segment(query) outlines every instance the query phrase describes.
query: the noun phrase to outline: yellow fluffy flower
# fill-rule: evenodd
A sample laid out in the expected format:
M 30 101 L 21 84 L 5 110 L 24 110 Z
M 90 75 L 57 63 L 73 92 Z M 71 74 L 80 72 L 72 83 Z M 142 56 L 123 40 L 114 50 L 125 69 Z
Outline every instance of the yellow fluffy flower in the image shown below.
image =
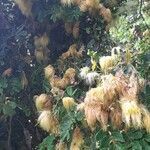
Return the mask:
M 148 114 L 144 116 L 143 121 L 143 125 L 147 132 L 150 133 L 150 113 L 148 113 Z
M 99 63 L 102 70 L 102 71 L 106 73 L 107 72 L 113 68 L 114 66 L 114 58 L 111 56 L 104 56 L 100 58 Z
M 62 99 L 63 105 L 64 106 L 66 110 L 68 110 L 72 107 L 76 105 L 75 100 L 73 98 L 69 97 L 65 97 Z
M 80 150 L 82 145 L 84 144 L 84 139 L 79 127 L 76 127 L 74 130 L 72 138 L 71 147 L 70 145 L 70 150 Z
M 88 11 L 88 8 L 86 4 L 86 0 L 82 0 L 78 2 L 77 3 L 78 7 L 79 6 L 81 12 L 85 12 Z
M 55 73 L 55 70 L 53 66 L 52 65 L 48 65 L 48 66 L 44 68 L 44 74 L 46 79 L 50 79 L 54 77 Z
M 133 126 L 135 128 L 142 128 L 142 114 L 141 109 L 137 103 L 137 101 L 135 100 L 129 100 L 126 98 L 122 98 L 120 102 L 120 105 L 121 107 L 123 120 L 127 127 L 131 127 Z
M 42 111 L 38 119 L 38 123 L 41 128 L 45 131 L 49 133 L 52 133 L 57 135 L 59 132 L 59 126 L 58 121 L 54 115 L 53 115 L 51 111 Z
M 106 56 L 100 57 L 99 62 L 101 68 L 103 72 L 107 73 L 108 72 L 117 64 L 118 59 L 120 55 L 120 47 L 114 47 L 111 52 L 111 56 Z M 115 54 L 115 50 L 116 52 L 118 54 Z
M 49 110 L 53 109 L 52 108 L 52 97 L 50 95 L 44 94 L 39 95 L 41 96 L 35 96 L 36 100 L 35 98 L 35 104 L 38 111 Z

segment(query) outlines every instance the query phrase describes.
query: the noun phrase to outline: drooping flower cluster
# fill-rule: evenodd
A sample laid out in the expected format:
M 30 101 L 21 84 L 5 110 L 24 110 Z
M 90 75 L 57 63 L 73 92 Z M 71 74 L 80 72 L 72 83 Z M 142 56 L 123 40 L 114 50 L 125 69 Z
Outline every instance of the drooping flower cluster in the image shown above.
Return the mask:
M 59 123 L 56 117 L 53 113 L 52 110 L 53 106 L 52 101 L 52 96 L 46 94 L 42 94 L 38 96 L 35 96 L 35 103 L 38 113 L 39 111 L 38 123 L 39 125 L 43 130 L 49 132 L 47 133 L 52 133 L 56 135 L 59 134 Z
M 139 103 L 138 95 L 140 90 L 139 88 L 140 86 L 138 81 L 139 81 L 138 77 L 136 76 L 134 72 L 128 77 L 122 71 L 118 71 L 115 76 L 111 74 L 102 76 L 102 81 L 101 85 L 95 88 L 93 88 L 88 91 L 84 100 L 84 106 L 85 116 L 88 124 L 91 129 L 94 130 L 96 126 L 96 121 L 98 121 L 103 129 L 106 130 L 110 119 L 115 128 L 116 127 L 120 127 L 124 124 L 127 127 L 141 128 L 145 128 L 149 133 L 150 125 L 150 114 L 146 108 L 144 106 Z
M 64 89 L 68 86 L 74 83 L 75 81 L 75 77 L 76 73 L 75 69 L 71 68 L 68 68 L 65 72 L 63 78 L 57 77 L 52 78 L 49 80 L 52 87 L 56 87 L 56 88 L 64 90 L 62 89 Z
M 75 81 L 76 72 L 74 68 L 68 68 L 65 72 L 63 77 L 62 78 L 55 75 L 55 70 L 53 66 L 52 65 L 48 65 L 48 66 L 44 68 L 44 71 L 45 77 L 49 82 L 52 88 L 51 91 L 54 95 L 63 95 L 63 90 L 68 86 L 74 83 Z
M 66 22 L 64 23 L 64 27 L 66 31 L 68 34 L 72 34 L 75 39 L 77 39 L 79 37 L 80 33 L 80 22 L 79 21 L 74 23 L 72 22 Z
M 69 48 L 67 52 L 63 53 L 60 57 L 60 59 L 64 60 L 70 57 L 78 57 L 78 58 L 82 57 L 82 53 L 84 49 L 84 47 L 81 47 L 78 51 L 77 49 L 77 45 L 76 44 L 72 44 Z
M 43 35 L 39 36 L 35 36 L 34 39 L 34 44 L 36 48 L 46 48 L 48 46 L 49 42 L 49 38 L 45 32 Z
M 14 1 L 18 6 L 24 16 L 25 15 L 27 17 L 31 17 L 32 15 L 32 10 L 31 12 L 32 8 L 32 1 L 30 0 L 14 0 Z
M 48 53 L 49 51 L 47 47 L 49 43 L 49 38 L 45 32 L 43 35 L 39 36 L 35 36 L 34 39 L 35 53 L 35 57 L 37 62 L 42 63 L 40 62 L 44 62 L 45 65 L 48 61 Z
M 82 145 L 83 145 L 84 141 L 83 134 L 82 135 L 81 131 L 79 127 L 76 127 L 74 130 L 72 138 L 71 147 L 70 145 L 70 150 L 80 150 Z

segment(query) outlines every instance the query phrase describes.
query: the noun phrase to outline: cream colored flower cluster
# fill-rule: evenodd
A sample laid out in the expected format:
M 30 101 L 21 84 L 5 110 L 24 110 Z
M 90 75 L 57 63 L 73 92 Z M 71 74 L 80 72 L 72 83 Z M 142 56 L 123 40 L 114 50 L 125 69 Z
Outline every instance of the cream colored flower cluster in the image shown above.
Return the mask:
M 74 68 L 68 68 L 65 72 L 62 78 L 55 75 L 55 70 L 53 66 L 52 65 L 48 65 L 48 66 L 44 68 L 44 73 L 45 77 L 49 82 L 51 86 L 52 90 L 51 88 L 51 92 L 55 95 L 59 94 L 61 95 L 63 94 L 63 90 L 68 86 L 74 83 L 75 81 L 76 72 Z
M 38 96 L 35 96 L 35 103 L 38 113 L 39 111 L 38 123 L 41 128 L 49 133 L 54 133 L 52 134 L 58 135 L 59 133 L 59 125 L 58 120 L 55 115 L 54 115 L 52 111 L 53 105 L 53 99 L 50 95 L 44 94 L 42 94 Z
M 140 87 L 138 76 L 137 78 L 134 72 L 130 76 L 126 76 L 122 71 L 118 71 L 115 75 L 110 74 L 102 76 L 102 82 L 98 87 L 94 88 L 92 88 L 88 91 L 84 100 L 84 106 L 85 116 L 88 124 L 92 130 L 94 130 L 96 126 L 96 122 L 99 122 L 100 125 L 105 131 L 109 125 L 109 119 L 115 128 L 116 127 L 123 128 L 124 126 L 128 128 L 131 127 L 138 129 L 139 127 L 140 129 L 145 128 L 149 133 L 150 129 L 150 114 L 146 107 L 139 103 L 138 95 L 140 91 Z

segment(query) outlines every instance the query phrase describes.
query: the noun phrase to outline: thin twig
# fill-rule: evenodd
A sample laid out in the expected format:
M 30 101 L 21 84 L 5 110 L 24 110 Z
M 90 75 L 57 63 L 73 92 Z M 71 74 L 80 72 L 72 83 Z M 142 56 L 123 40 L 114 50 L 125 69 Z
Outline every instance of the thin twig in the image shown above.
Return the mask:
M 12 149 L 11 144 L 11 134 L 12 130 L 11 126 L 12 122 L 12 115 L 9 119 L 9 128 L 8 137 L 8 141 L 7 145 L 9 150 L 11 150 Z

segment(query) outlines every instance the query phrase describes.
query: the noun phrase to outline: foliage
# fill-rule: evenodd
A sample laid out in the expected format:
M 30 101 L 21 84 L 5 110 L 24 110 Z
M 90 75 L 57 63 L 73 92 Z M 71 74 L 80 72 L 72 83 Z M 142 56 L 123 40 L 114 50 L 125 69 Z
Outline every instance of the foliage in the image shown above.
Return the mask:
M 121 44 L 124 44 L 125 49 L 126 47 L 132 50 L 134 54 L 133 61 L 135 61 L 135 64 L 142 76 L 145 76 L 146 78 L 150 78 L 148 76 L 149 64 L 149 60 L 147 59 L 149 56 L 149 49 L 150 49 L 149 45 L 150 37 L 149 39 L 149 34 L 144 34 L 145 31 L 149 32 L 150 19 L 149 18 L 146 10 L 145 9 L 145 5 L 144 7 L 140 6 L 142 7 L 141 14 L 139 14 L 138 10 L 135 8 L 138 7 L 138 4 L 133 2 L 134 1 L 128 1 L 128 3 L 119 8 L 126 9 L 131 13 L 127 14 L 123 11 L 122 12 L 118 11 L 119 15 L 121 14 L 121 16 L 116 18 L 115 22 L 115 26 L 113 26 L 110 30 L 110 34 L 113 39 Z M 133 8 L 131 7 L 128 8 L 128 7 L 131 2 L 134 6 Z M 134 14 L 137 12 L 138 16 Z M 131 9 L 132 11 L 129 10 Z
M 149 137 L 149 133 L 148 135 L 143 132 L 136 130 L 132 130 L 131 128 L 131 130 L 126 133 L 127 132 L 114 131 L 111 133 L 104 133 L 100 131 L 97 133 L 96 138 L 100 143 L 100 148 L 104 148 L 104 149 L 108 147 L 109 143 L 110 145 L 110 149 L 142 149 L 149 148 L 149 143 L 146 139 Z M 98 140 L 101 139 L 100 141 Z
M 69 112 L 68 113 L 68 114 L 64 116 L 63 120 L 62 118 L 61 129 L 60 128 L 61 132 L 61 139 L 62 141 L 67 140 L 65 141 L 70 141 L 71 137 L 71 133 L 73 128 L 74 128 L 74 126 L 80 123 L 83 119 L 83 114 L 80 112 L 74 112 L 74 110 L 73 110 Z
M 114 38 L 117 42 L 126 43 L 130 43 L 131 40 L 133 36 L 133 34 L 131 34 L 130 25 L 129 26 L 128 21 L 125 16 L 122 16 L 118 19 L 116 27 L 112 27 L 110 31 L 110 35 L 111 33 L 113 40 Z
M 1 107 L 1 111 L 6 117 L 7 115 L 10 116 L 14 115 L 16 107 L 17 107 L 17 104 L 15 100 L 16 98 L 16 94 L 20 92 L 22 88 L 21 85 L 20 81 L 16 78 L 6 79 L 8 78 L 1 78 L 0 80 L 0 84 L 1 88 L 0 86 L 1 103 L 0 102 Z
M 45 149 L 49 150 L 53 150 L 54 148 L 54 142 L 53 144 L 55 137 L 52 135 L 48 136 L 47 136 L 39 146 L 39 150 L 45 150 Z
M 75 7 L 71 8 L 73 7 L 62 7 L 61 5 L 59 6 L 57 5 L 51 8 L 51 14 L 50 12 L 51 16 L 51 20 L 52 18 L 53 22 L 57 22 L 55 21 L 63 19 L 64 21 L 73 22 L 78 21 L 80 16 L 83 14 L 79 11 L 79 8 Z M 68 15 L 69 14 L 71 15 Z

